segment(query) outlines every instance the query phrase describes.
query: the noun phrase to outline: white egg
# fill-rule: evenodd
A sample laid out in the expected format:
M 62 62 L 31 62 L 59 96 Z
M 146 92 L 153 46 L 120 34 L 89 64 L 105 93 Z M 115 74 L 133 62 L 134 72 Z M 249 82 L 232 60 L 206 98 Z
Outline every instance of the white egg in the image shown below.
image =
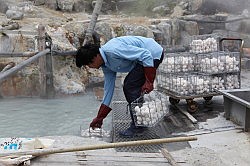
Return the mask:
M 142 117 L 139 117 L 138 115 L 137 119 L 137 123 L 138 121 L 142 122 Z
M 142 123 L 142 121 L 137 120 L 136 123 L 137 125 L 141 125 Z
M 139 106 L 135 106 L 135 108 L 134 108 L 136 113 L 140 113 L 140 109 Z

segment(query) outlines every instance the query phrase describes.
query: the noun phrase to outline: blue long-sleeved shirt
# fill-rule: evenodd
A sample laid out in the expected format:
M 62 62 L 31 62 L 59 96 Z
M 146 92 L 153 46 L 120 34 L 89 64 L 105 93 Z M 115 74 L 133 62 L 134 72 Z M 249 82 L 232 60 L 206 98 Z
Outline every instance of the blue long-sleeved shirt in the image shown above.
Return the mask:
M 112 99 L 113 94 L 115 86 L 116 74 L 118 72 L 129 72 L 135 67 L 136 63 L 140 63 L 145 67 L 153 67 L 154 65 L 153 59 L 160 59 L 162 54 L 163 49 L 155 40 L 151 38 L 147 38 L 139 36 L 122 36 L 124 37 L 119 37 L 111 39 L 104 45 L 99 49 L 102 57 L 104 61 L 102 68 L 104 75 L 104 94 L 102 103 L 109 106 Z

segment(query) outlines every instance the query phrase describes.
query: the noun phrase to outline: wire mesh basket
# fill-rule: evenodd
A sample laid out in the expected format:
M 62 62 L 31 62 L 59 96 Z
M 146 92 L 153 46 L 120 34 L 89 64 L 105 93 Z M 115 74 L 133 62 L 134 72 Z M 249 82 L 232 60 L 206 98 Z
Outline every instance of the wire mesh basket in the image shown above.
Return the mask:
M 240 73 L 228 73 L 224 75 L 225 89 L 238 89 L 241 87 L 240 83 L 241 85 L 240 78 Z
M 222 55 L 222 60 L 224 63 L 224 68 L 225 66 L 224 70 L 226 73 L 231 72 L 240 72 L 240 61 L 241 57 L 240 52 L 226 52 L 226 55 L 225 53 L 223 57 Z
M 210 76 L 201 74 L 195 72 L 191 73 L 168 73 L 160 72 L 159 70 L 157 77 L 157 86 L 168 91 L 172 94 L 178 96 L 191 96 L 195 95 L 206 94 L 210 92 L 211 91 Z
M 230 72 L 239 72 L 240 68 L 240 53 L 238 52 L 227 52 L 221 51 L 219 52 L 215 52 L 203 54 L 198 54 L 196 59 L 197 59 L 196 65 L 197 72 L 199 72 L 211 74 L 225 73 Z
M 220 49 L 221 51 L 232 52 L 238 52 L 243 51 L 240 49 L 242 49 L 244 42 L 242 39 L 236 38 L 221 38 L 220 41 Z
M 190 36 L 187 40 L 186 38 L 187 43 L 186 44 L 189 50 L 189 52 L 197 54 L 199 53 L 203 53 L 214 52 L 219 50 L 219 42 L 220 40 L 219 35 L 215 34 L 208 34 L 204 35 L 196 35 Z
M 128 108 L 132 113 L 134 121 L 136 126 L 147 127 L 152 127 L 156 125 L 165 115 L 169 113 L 169 111 L 167 105 L 167 97 L 163 94 L 157 91 L 153 91 L 148 94 L 145 94 L 137 99 L 133 102 L 131 104 Z
M 219 75 L 211 75 L 210 78 L 211 78 L 210 80 L 211 88 L 211 92 L 216 92 L 218 90 L 224 90 L 225 88 L 225 75 L 223 74 Z
M 162 63 L 163 64 L 159 66 L 159 69 L 164 71 L 168 73 L 186 72 L 190 72 L 195 70 L 195 64 L 196 60 L 195 55 L 188 52 L 182 52 L 180 53 L 171 53 L 166 56 L 165 57 Z
M 209 96 L 209 94 L 212 94 L 218 90 L 232 89 L 236 89 L 240 88 L 240 72 L 234 72 L 215 74 L 208 74 L 195 72 L 191 73 L 166 73 L 159 71 L 158 70 L 157 81 L 157 88 L 165 90 L 173 96 L 183 96 L 187 97 L 198 96 Z
M 165 57 L 157 72 L 156 80 L 157 88 L 168 95 L 173 103 L 178 103 L 180 99 L 193 99 L 198 97 L 202 97 L 206 100 L 211 99 L 211 96 L 217 95 L 218 90 L 233 89 L 237 89 L 241 87 L 240 77 L 241 67 L 241 55 L 244 42 L 242 39 L 226 38 L 222 38 L 217 34 L 208 34 L 206 35 L 197 35 L 189 37 L 185 40 L 184 47 L 188 48 L 188 52 L 175 53 Z
M 219 90 L 234 89 L 239 89 L 240 87 L 240 73 L 236 72 L 234 73 L 226 73 L 219 75 L 213 75 L 209 76 L 211 77 L 211 92 L 215 92 Z

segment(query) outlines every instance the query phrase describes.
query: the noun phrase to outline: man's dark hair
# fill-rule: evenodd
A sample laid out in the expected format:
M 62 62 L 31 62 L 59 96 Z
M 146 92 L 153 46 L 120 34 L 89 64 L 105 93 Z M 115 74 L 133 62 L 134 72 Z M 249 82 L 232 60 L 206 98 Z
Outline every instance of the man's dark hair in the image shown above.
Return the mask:
M 99 50 L 100 46 L 101 45 L 95 44 L 87 44 L 81 47 L 77 50 L 77 53 L 75 59 L 76 57 L 76 66 L 80 68 L 81 67 L 84 65 L 88 65 L 93 62 L 93 58 L 97 56 L 97 54 L 100 54 Z

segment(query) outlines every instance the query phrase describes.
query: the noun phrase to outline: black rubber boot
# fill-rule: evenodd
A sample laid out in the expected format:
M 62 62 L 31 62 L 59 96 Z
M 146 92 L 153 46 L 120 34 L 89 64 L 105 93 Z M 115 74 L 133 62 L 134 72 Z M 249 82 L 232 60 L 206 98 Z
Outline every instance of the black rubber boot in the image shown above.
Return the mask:
M 131 122 L 130 127 L 123 131 L 121 131 L 120 130 L 119 135 L 123 137 L 130 138 L 135 137 L 142 136 L 144 132 L 147 128 L 145 127 L 136 127 L 133 122 Z

